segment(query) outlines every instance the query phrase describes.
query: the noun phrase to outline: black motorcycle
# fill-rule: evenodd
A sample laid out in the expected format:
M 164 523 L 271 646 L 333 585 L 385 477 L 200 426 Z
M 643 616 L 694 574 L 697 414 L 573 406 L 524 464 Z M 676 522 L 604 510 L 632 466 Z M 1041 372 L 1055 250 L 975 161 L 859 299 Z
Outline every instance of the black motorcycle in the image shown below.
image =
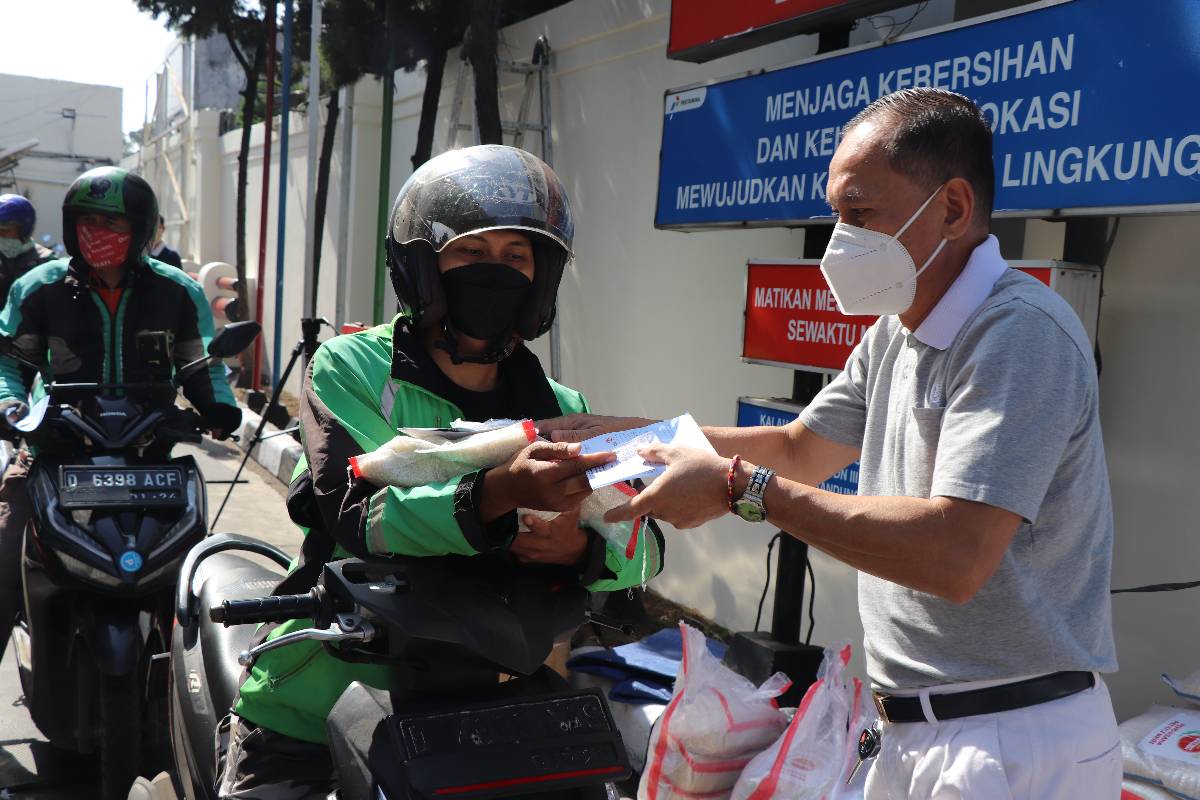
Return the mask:
M 583 800 L 616 798 L 611 783 L 630 777 L 627 755 L 604 698 L 597 690 L 570 691 L 563 679 L 543 664 L 557 638 L 586 620 L 586 592 L 558 568 L 521 566 L 498 556 L 341 560 L 324 565 L 317 586 L 305 594 L 265 596 L 289 564 L 286 555 L 271 546 L 240 536 L 224 534 L 208 538 L 188 555 L 178 582 L 177 623 L 171 645 L 171 728 L 179 791 L 189 800 L 214 799 L 214 731 L 232 704 L 244 669 L 264 652 L 303 641 L 319 641 L 340 659 L 393 665 L 396 681 L 386 692 L 352 682 L 334 707 L 326 723 L 341 800 L 399 800 L 512 797 Z M 251 623 L 292 620 L 312 620 L 312 626 L 264 642 Z M 245 556 L 246 551 L 272 559 L 281 570 L 267 569 Z
M 27 481 L 34 511 L 23 542 L 23 603 L 13 636 L 25 702 L 37 727 L 57 749 L 99 755 L 101 797 L 123 800 L 138 773 L 158 771 L 166 759 L 167 649 L 171 633 L 174 589 L 185 554 L 208 533 L 205 481 L 192 456 L 171 457 L 173 445 L 202 440 L 199 416 L 173 407 L 178 382 L 194 372 L 244 349 L 260 331 L 256 322 L 230 324 L 212 340 L 208 356 L 184 367 L 171 379 L 171 336 L 163 331 L 139 334 L 138 353 L 162 368 L 164 381 L 122 384 L 46 382 L 45 416 L 26 437 L 36 452 Z

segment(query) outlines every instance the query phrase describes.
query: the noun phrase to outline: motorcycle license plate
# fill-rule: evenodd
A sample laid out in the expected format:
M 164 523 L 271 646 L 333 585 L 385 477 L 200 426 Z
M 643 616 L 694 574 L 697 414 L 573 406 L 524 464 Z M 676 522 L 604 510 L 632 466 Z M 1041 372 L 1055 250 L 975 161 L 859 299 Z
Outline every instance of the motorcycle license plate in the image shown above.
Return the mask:
M 65 509 L 112 507 L 180 507 L 187 503 L 184 468 L 176 466 L 153 467 L 137 466 L 65 466 L 60 466 L 59 495 L 60 505 Z
M 398 714 L 389 720 L 393 742 L 398 744 L 409 782 L 425 797 L 483 798 L 557 790 L 626 779 L 631 774 L 622 740 L 602 695 L 596 689 L 576 693 L 522 697 L 466 709 L 410 716 Z

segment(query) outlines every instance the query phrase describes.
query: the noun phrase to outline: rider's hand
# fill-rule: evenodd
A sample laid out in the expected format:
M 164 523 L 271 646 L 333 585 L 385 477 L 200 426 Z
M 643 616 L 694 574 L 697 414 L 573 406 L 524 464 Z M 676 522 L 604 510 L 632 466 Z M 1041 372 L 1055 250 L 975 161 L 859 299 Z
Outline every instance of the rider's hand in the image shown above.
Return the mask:
M 521 563 L 535 563 L 573 566 L 579 563 L 588 551 L 588 533 L 579 527 L 579 509 L 561 514 L 552 520 L 544 520 L 532 515 L 525 515 L 522 520 L 528 531 L 519 532 L 508 548 Z
M 653 420 L 631 417 L 613 417 L 579 413 L 536 422 L 539 434 L 555 442 L 580 442 L 603 434 L 643 427 L 654 424 Z
M 0 405 L 0 418 L 6 427 L 10 427 L 25 417 L 29 412 L 28 406 L 22 401 L 14 400 Z
M 479 514 L 486 521 L 493 520 L 517 507 L 549 511 L 566 511 L 576 509 L 591 492 L 585 471 L 609 462 L 615 457 L 612 453 L 582 455 L 578 444 L 554 443 L 537 441 L 526 447 L 505 464 L 487 471 Z
M 222 440 L 226 438 L 241 425 L 242 413 L 239 407 L 221 403 L 215 403 L 203 409 L 202 414 L 205 425 L 208 429 L 211 437 L 218 440 Z

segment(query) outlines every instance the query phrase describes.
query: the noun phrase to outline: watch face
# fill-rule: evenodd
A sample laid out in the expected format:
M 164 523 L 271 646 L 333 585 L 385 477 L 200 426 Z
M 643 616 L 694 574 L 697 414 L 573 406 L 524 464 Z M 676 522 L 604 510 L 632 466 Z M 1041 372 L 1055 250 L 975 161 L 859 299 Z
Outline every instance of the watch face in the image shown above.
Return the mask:
M 765 511 L 761 505 L 748 500 L 742 499 L 734 503 L 734 510 L 736 514 L 744 520 L 750 522 L 762 522 L 765 518 Z

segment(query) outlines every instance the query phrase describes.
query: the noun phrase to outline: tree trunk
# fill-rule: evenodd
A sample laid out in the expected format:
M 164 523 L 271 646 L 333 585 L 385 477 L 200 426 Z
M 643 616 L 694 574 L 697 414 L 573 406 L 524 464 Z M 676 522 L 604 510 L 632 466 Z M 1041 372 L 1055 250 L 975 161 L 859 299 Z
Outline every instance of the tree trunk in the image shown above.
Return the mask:
M 340 89 L 332 89 L 327 106 L 327 117 L 324 127 L 318 163 L 317 182 L 314 201 L 313 273 L 311 307 L 316 309 L 318 293 L 323 232 L 327 201 L 331 157 L 340 110 Z M 347 180 L 350 165 L 342 164 L 343 180 Z M 351 135 L 351 131 L 347 128 L 343 135 Z M 347 213 L 344 208 L 341 213 Z
M 499 0 L 472 0 L 468 34 L 470 59 L 474 73 L 476 120 L 480 143 L 489 144 L 503 144 L 503 134 L 499 109 L 498 84 L 498 44 Z
M 447 49 L 440 43 L 436 43 L 426 63 L 427 77 L 422 102 L 416 146 L 411 160 L 414 171 L 429 160 L 432 154 L 432 150 L 438 106 L 444 77 L 444 70 L 447 58 Z
M 256 47 L 251 68 L 246 74 L 246 85 L 243 92 L 242 121 L 242 132 L 239 149 L 236 194 L 236 245 L 237 317 L 241 320 L 249 319 L 250 304 L 246 274 L 246 194 L 248 179 L 248 161 L 258 88 L 258 80 L 264 57 L 265 43 Z

